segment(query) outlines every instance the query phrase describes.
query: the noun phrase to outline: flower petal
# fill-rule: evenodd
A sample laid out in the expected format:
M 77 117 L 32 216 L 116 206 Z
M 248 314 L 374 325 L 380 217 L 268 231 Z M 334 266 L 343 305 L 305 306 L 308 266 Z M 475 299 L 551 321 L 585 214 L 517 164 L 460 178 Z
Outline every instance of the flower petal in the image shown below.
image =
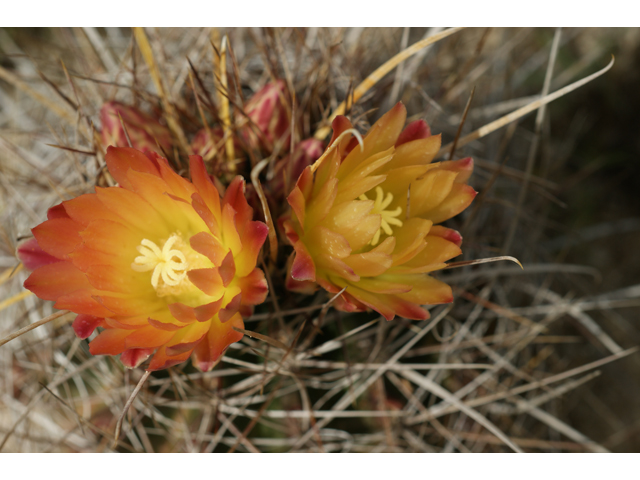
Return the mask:
M 70 262 L 66 261 L 61 261 L 45 265 L 32 272 L 24 283 L 25 288 L 33 292 L 41 299 L 56 301 L 60 297 L 74 292 L 78 290 L 88 289 L 92 288 L 85 275 Z
M 115 329 L 107 329 L 102 332 L 93 340 L 89 344 L 89 350 L 92 355 L 116 355 L 121 353 L 126 349 L 125 345 L 125 341 L 132 331 Z
M 47 253 L 59 259 L 67 259 L 69 254 L 83 241 L 79 234 L 82 226 L 69 218 L 56 218 L 48 220 L 32 229 L 32 231 L 40 247 Z
M 74 320 L 72 326 L 77 337 L 81 339 L 85 339 L 89 337 L 98 326 L 103 326 L 104 322 L 104 318 L 97 317 L 90 315 L 83 314 L 79 314 Z
M 135 348 L 126 350 L 120 355 L 120 359 L 124 366 L 131 369 L 135 368 L 142 364 L 153 352 L 153 349 L 147 348 Z
M 27 270 L 32 271 L 42 266 L 58 262 L 61 260 L 45 252 L 39 245 L 35 238 L 30 238 L 19 245 L 16 252 L 19 259 Z
M 156 176 L 160 175 L 158 168 L 150 159 L 141 152 L 133 148 L 125 147 L 118 147 L 108 146 L 105 158 L 109 172 L 118 183 L 125 188 L 132 189 L 131 185 L 127 177 L 127 173 L 130 169 L 135 171 L 147 173 Z

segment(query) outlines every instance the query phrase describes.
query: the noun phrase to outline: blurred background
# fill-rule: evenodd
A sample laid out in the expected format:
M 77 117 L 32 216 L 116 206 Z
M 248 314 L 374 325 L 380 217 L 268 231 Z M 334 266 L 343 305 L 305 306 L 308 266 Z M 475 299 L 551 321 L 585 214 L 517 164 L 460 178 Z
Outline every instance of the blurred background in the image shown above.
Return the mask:
M 546 87 L 550 93 L 604 68 L 615 55 L 614 66 L 601 76 L 539 109 L 455 149 L 454 158 L 473 157 L 476 167 L 470 182 L 479 193 L 471 207 L 447 223 L 464 236 L 462 261 L 508 255 L 519 259 L 525 270 L 505 261 L 444 271 L 439 277 L 454 286 L 455 305 L 440 325 L 404 355 L 402 363 L 491 364 L 489 371 L 443 367 L 419 373 L 476 408 L 526 451 L 640 451 L 640 355 L 627 350 L 640 344 L 640 115 L 640 29 L 469 28 L 454 34 L 414 54 L 385 76 L 346 112 L 362 133 L 399 100 L 407 106 L 409 120 L 424 118 L 447 145 L 540 98 Z M 507 446 L 459 409 L 433 415 L 434 406 L 451 406 L 435 392 L 388 371 L 344 411 L 383 411 L 377 418 L 355 414 L 333 419 L 312 436 L 308 417 L 276 413 L 311 408 L 321 417 L 336 404 L 334 396 L 367 379 L 351 372 L 348 366 L 384 363 L 403 347 L 415 327 L 408 321 L 380 322 L 377 315 L 329 312 L 322 335 L 309 349 L 377 320 L 326 355 L 287 367 L 299 377 L 269 380 L 257 402 L 239 386 L 257 373 L 221 363 L 211 374 L 200 375 L 189 365 L 154 374 L 132 407 L 122 451 L 226 451 L 230 448 L 249 451 L 510 451 Z M 0 338 L 53 312 L 51 304 L 22 293 L 26 270 L 17 270 L 16 246 L 58 201 L 89 192 L 104 179 L 100 110 L 106 102 L 117 101 L 166 121 L 166 108 L 129 28 L 4 29 L 0 34 Z M 335 109 L 375 69 L 417 41 L 442 32 L 443 28 L 146 29 L 168 95 L 189 143 L 203 126 L 196 91 L 218 106 L 219 50 L 225 34 L 233 51 L 227 74 L 233 88 L 234 116 L 260 88 L 281 78 L 286 82 L 286 99 L 300 118 L 295 143 L 312 137 Z M 141 373 L 126 370 L 108 358 L 91 359 L 85 342 L 75 339 L 67 317 L 0 347 L 0 441 L 5 451 L 102 451 L 111 449 L 109 433 Z M 318 312 L 275 321 L 266 305 L 247 326 L 289 344 L 303 320 L 313 320 Z M 278 359 L 250 353 L 261 345 L 246 338 L 226 356 L 263 367 Z M 278 279 L 273 290 L 287 310 L 327 301 L 321 294 L 312 299 L 287 293 Z M 244 160 L 237 165 L 247 178 L 256 158 L 282 159 L 284 154 L 241 146 Z M 169 155 L 179 171 L 186 165 L 187 151 L 176 139 Z M 213 108 L 202 115 L 215 126 L 219 119 Z M 247 406 L 260 413 L 254 423 L 243 413 Z M 285 265 L 270 265 L 273 276 L 281 275 Z M 528 385 L 532 387 L 506 396 L 503 392 Z M 305 395 L 296 392 L 297 382 L 305 386 Z M 208 159 L 214 172 L 218 159 Z

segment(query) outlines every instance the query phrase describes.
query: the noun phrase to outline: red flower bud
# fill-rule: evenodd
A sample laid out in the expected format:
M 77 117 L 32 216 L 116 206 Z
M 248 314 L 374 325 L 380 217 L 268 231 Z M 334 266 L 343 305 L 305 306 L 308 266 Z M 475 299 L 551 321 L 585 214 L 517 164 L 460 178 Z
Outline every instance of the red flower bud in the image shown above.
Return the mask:
M 102 140 L 104 147 L 110 146 L 125 147 L 129 146 L 122 124 L 124 123 L 132 147 L 142 151 L 149 150 L 161 154 L 163 149 L 167 152 L 171 151 L 172 143 L 169 129 L 159 123 L 157 119 L 150 115 L 146 114 L 135 108 L 114 101 L 105 103 L 101 109 L 102 135 Z M 123 119 L 121 123 L 119 116 Z

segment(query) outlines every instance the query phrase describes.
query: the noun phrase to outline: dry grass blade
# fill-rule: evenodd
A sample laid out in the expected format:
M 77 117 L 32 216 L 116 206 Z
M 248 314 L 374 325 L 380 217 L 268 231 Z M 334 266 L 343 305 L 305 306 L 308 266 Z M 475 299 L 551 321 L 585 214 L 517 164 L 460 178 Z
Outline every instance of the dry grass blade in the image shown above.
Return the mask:
M 239 332 L 252 338 L 255 338 L 263 341 L 275 347 L 284 351 L 288 351 L 289 347 L 283 343 L 277 340 L 261 334 L 243 329 L 235 327 L 233 327 L 234 330 Z
M 425 39 L 420 40 L 396 55 L 379 67 L 354 89 L 351 104 L 356 102 L 379 81 L 388 73 L 404 61 L 425 48 L 461 30 L 464 27 L 450 28 Z M 329 118 L 328 124 L 339 115 L 344 114 L 346 105 L 344 100 L 333 112 Z M 316 131 L 314 137 L 320 140 L 324 139 L 330 132 L 330 127 L 326 126 Z
M 232 123 L 230 115 L 228 82 L 227 71 L 227 61 L 226 57 L 228 38 L 225 34 L 222 40 L 218 64 L 219 64 L 219 71 L 218 76 L 220 81 L 221 87 L 219 91 L 220 109 L 220 116 L 223 127 L 225 142 L 225 147 L 227 155 L 227 168 L 230 173 L 236 172 L 235 157 L 235 153 L 231 127 Z
M 117 444 L 119 440 L 121 430 L 123 421 L 126 414 L 142 387 L 152 372 L 147 370 L 142 376 L 139 381 L 135 388 L 129 397 L 117 421 L 114 435 L 114 439 L 113 448 L 117 448 Z
M 608 65 L 602 69 L 574 83 L 562 88 L 551 94 L 545 96 L 523 107 L 488 124 L 461 138 L 458 143 L 458 147 L 462 147 L 495 131 L 528 114 L 586 84 L 599 77 L 611 69 L 614 63 L 613 55 Z M 441 148 L 435 157 L 436 159 L 444 156 L 452 148 L 452 142 Z
M 431 392 L 443 399 L 451 402 L 467 415 L 486 428 L 497 437 L 510 447 L 513 451 L 522 453 L 522 450 L 508 437 L 490 421 L 476 411 L 466 405 L 442 387 L 431 380 L 412 371 L 402 371 L 399 373 L 409 380 Z
M 12 73 L 0 66 L 0 78 L 8 82 L 21 90 L 45 106 L 51 111 L 71 125 L 75 124 L 76 119 L 76 115 L 67 108 L 65 108 L 54 102 L 31 87 L 25 82 Z
M 191 153 L 191 150 L 186 138 L 185 134 L 181 127 L 177 117 L 177 113 L 165 89 L 159 70 L 155 61 L 153 51 L 146 35 L 143 27 L 135 27 L 133 31 L 136 41 L 144 59 L 147 64 L 155 86 L 161 99 L 166 117 L 167 123 L 172 132 L 177 138 L 180 144 L 185 151 Z
M 513 262 L 519 265 L 523 271 L 525 269 L 517 258 L 510 256 L 499 256 L 489 258 L 472 260 L 464 261 L 452 262 L 448 263 L 444 269 L 449 269 L 462 267 L 467 266 L 494 262 L 501 261 L 505 260 Z
M 276 231 L 265 194 L 259 179 L 259 176 L 262 171 L 269 163 L 269 159 L 264 159 L 253 168 L 251 172 L 251 180 L 253 185 L 260 200 L 267 225 L 270 251 L 270 257 L 273 263 L 276 264 L 278 253 L 278 243 Z
M 34 294 L 29 291 L 24 291 L 0 302 L 0 311 L 1 311 L 18 302 Z M 0 346 L 4 343 L 0 342 Z
M 0 347 L 15 339 L 24 334 L 36 328 L 52 321 L 70 312 L 68 311 L 64 310 L 55 313 L 44 318 L 17 331 L 7 336 L 0 340 Z

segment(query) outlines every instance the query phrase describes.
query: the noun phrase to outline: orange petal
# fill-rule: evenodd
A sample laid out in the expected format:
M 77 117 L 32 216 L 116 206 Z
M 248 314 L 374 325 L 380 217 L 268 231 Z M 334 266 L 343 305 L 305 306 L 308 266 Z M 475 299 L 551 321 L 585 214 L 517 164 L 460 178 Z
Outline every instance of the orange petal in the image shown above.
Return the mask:
M 294 244 L 295 254 L 290 273 L 292 278 L 299 281 L 315 281 L 316 277 L 316 269 L 314 261 L 306 247 L 302 241 L 299 241 Z
M 196 188 L 193 184 L 176 173 L 170 166 L 168 162 L 165 158 L 156 155 L 161 177 L 164 180 L 168 187 L 168 192 L 184 200 L 189 200 L 192 194 L 196 192 Z
M 202 269 L 193 269 L 188 271 L 187 275 L 190 281 L 199 289 L 206 294 L 217 299 L 221 297 L 224 293 L 223 282 L 217 268 L 206 268 Z
M 211 233 L 217 237 L 220 237 L 220 220 L 212 212 L 198 193 L 194 193 L 192 196 L 192 206 L 194 210 L 200 217 L 204 222 Z
M 42 249 L 34 237 L 20 243 L 20 244 L 16 251 L 18 257 L 27 270 L 32 271 L 42 266 L 60 261 L 61 260 L 45 252 Z
M 193 156 L 189 156 L 191 177 L 194 184 L 199 194 L 208 208 L 219 223 L 221 219 L 220 200 L 220 195 L 210 178 L 206 170 L 202 157 L 195 155 Z
M 131 259 L 121 255 L 115 255 L 91 249 L 84 244 L 75 249 L 69 256 L 69 258 L 76 267 L 83 271 L 87 271 L 87 269 L 94 265 L 109 265 L 122 270 L 130 269 Z
M 69 310 L 79 314 L 86 314 L 104 318 L 112 316 L 113 312 L 106 308 L 93 297 L 95 289 L 82 289 L 59 297 L 54 305 L 54 307 L 60 310 Z
M 168 304 L 167 306 L 173 317 L 180 322 L 187 324 L 189 324 L 196 321 L 196 315 L 193 308 L 186 305 L 182 303 L 176 302 L 177 303 Z
M 287 198 L 287 200 L 292 209 L 301 228 L 302 233 L 304 233 L 305 215 L 306 204 L 305 203 L 305 198 L 302 192 L 298 186 L 295 186 L 294 188 Z
M 155 294 L 150 282 L 147 277 L 148 273 L 144 273 L 136 272 L 130 268 L 121 268 L 109 265 L 90 265 L 85 272 L 86 276 L 90 284 L 94 287 L 100 290 L 130 294 L 143 295 Z
M 224 298 L 223 296 L 219 300 L 203 305 L 194 308 L 195 318 L 200 322 L 205 322 L 211 319 L 219 312 L 223 302 Z
M 229 251 L 218 268 L 218 272 L 222 281 L 223 286 L 226 287 L 231 283 L 236 274 L 236 268 L 234 259 L 233 252 Z
M 191 350 L 185 352 L 181 354 L 175 356 L 171 356 L 167 355 L 166 349 L 163 345 L 156 353 L 153 357 L 147 371 L 154 371 L 164 369 L 178 364 L 183 362 L 188 359 L 191 353 Z
M 124 366 L 128 368 L 135 368 L 142 364 L 153 352 L 153 349 L 139 348 L 134 348 L 132 349 L 126 350 L 120 355 L 120 359 Z
M 285 281 L 285 286 L 288 290 L 300 293 L 311 294 L 315 292 L 318 288 L 315 282 L 315 270 L 314 273 L 314 280 L 312 281 L 307 280 L 303 281 L 296 280 L 292 275 L 292 266 L 294 261 L 294 257 L 296 256 L 295 252 L 292 252 L 288 259 L 287 264 L 287 275 Z M 265 299 L 266 297 L 266 291 L 265 293 Z
M 90 289 L 91 286 L 84 274 L 70 262 L 66 261 L 62 261 L 42 266 L 35 270 L 27 279 L 24 283 L 24 287 L 33 292 L 40 298 L 46 300 L 56 300 L 60 297 L 82 289 Z
M 131 333 L 131 331 L 115 329 L 107 329 L 102 332 L 93 340 L 89 344 L 89 350 L 92 355 L 116 355 L 121 353 L 126 349 L 125 344 L 125 340 Z
M 149 314 L 158 310 L 162 307 L 162 301 L 155 295 L 133 296 L 129 296 L 122 294 L 114 294 L 109 295 L 101 294 L 95 298 L 105 307 L 117 315 L 124 316 L 135 316 Z
M 218 359 L 221 356 L 231 343 L 235 343 L 242 339 L 244 335 L 232 329 L 234 327 L 243 329 L 244 325 L 240 314 L 236 314 L 234 317 L 225 323 L 212 321 L 210 330 L 206 337 L 197 345 L 194 351 L 194 365 L 201 370 L 206 371 L 210 370 Z
M 142 237 L 133 230 L 121 223 L 113 222 L 106 220 L 95 220 L 86 227 L 80 234 L 84 243 L 73 255 L 81 250 L 85 247 L 90 249 L 117 257 L 125 258 L 128 256 L 123 252 L 129 252 L 130 257 L 129 264 L 138 254 L 136 248 L 140 243 L 144 237 Z
M 242 239 L 244 236 L 244 232 L 253 217 L 253 210 L 248 204 L 245 195 L 245 182 L 242 176 L 236 176 L 227 189 L 222 201 L 223 206 L 230 205 L 236 213 L 235 218 L 236 230 Z
M 113 328 L 128 330 L 135 330 L 148 325 L 148 317 L 144 316 L 140 316 L 124 317 L 121 316 L 117 317 L 104 318 L 104 322 L 108 327 Z
M 238 256 L 234 259 L 235 263 L 235 275 L 242 277 L 247 275 L 255 268 L 258 256 L 268 234 L 268 228 L 263 222 L 253 221 L 246 226 L 243 237 L 243 245 L 242 250 Z
M 109 210 L 121 217 L 123 221 L 145 232 L 148 232 L 149 236 L 159 238 L 168 237 L 173 233 L 160 214 L 144 199 L 134 192 L 121 188 L 104 188 L 96 187 L 96 191 L 99 199 Z
M 172 332 L 184 327 L 188 325 L 177 320 L 168 309 L 164 308 L 156 312 L 151 313 L 146 319 L 146 323 L 151 325 L 158 329 L 167 331 Z
M 215 266 L 220 266 L 229 251 L 229 249 L 213 236 L 206 232 L 199 232 L 191 237 L 189 240 L 191 247 L 197 252 L 207 257 Z
M 132 171 L 128 171 L 128 177 L 132 186 L 132 190 L 147 201 L 160 215 L 164 219 L 164 223 L 171 225 L 174 231 L 187 231 L 191 228 L 201 229 L 205 226 L 200 224 L 202 221 L 191 205 L 191 201 L 187 202 L 181 197 L 173 195 L 169 192 L 169 187 L 163 179 L 149 174 Z
M 157 328 L 152 325 L 150 325 L 134 330 L 125 340 L 125 348 L 156 348 L 162 346 L 174 336 L 175 332 Z
M 54 206 L 48 209 L 47 214 L 47 218 L 50 220 L 57 218 L 70 218 L 63 202 L 63 203 Z
M 196 322 L 182 329 L 176 333 L 173 337 L 166 345 L 166 354 L 170 356 L 180 355 L 186 352 L 191 352 L 195 348 L 196 344 L 202 340 L 208 332 L 210 327 L 209 322 L 202 323 L 200 322 Z
M 242 248 L 242 242 L 238 231 L 236 227 L 236 213 L 232 206 L 228 204 L 225 204 L 222 211 L 222 219 L 221 230 L 224 244 L 230 248 L 233 251 L 234 255 L 239 253 Z
M 68 254 L 72 252 L 82 241 L 79 232 L 84 227 L 69 218 L 56 218 L 51 220 L 46 221 L 32 229 L 32 231 L 40 247 L 47 253 L 59 259 L 66 259 Z
M 90 315 L 83 314 L 79 314 L 74 320 L 72 326 L 75 333 L 77 337 L 81 339 L 85 339 L 89 337 L 98 326 L 103 326 L 104 322 L 104 318 L 97 317 Z
M 141 152 L 135 149 L 127 147 L 118 147 L 108 146 L 105 158 L 109 172 L 118 183 L 125 188 L 131 189 L 131 185 L 126 175 L 128 170 L 132 169 L 136 171 L 148 173 L 157 176 L 160 174 L 155 164 Z
M 108 220 L 114 222 L 122 222 L 122 219 L 116 214 L 112 212 L 101 202 L 96 194 L 86 194 L 64 202 L 64 207 L 70 218 L 79 223 L 86 226 L 97 219 L 104 220 Z
M 257 305 L 265 301 L 268 291 L 268 285 L 264 273 L 261 269 L 255 268 L 249 275 L 239 278 L 238 282 L 242 293 L 242 304 Z
M 225 323 L 230 320 L 233 316 L 237 314 L 239 309 L 242 302 L 242 295 L 243 294 L 239 293 L 232 298 L 227 304 L 224 308 L 219 311 L 218 316 L 220 322 Z

